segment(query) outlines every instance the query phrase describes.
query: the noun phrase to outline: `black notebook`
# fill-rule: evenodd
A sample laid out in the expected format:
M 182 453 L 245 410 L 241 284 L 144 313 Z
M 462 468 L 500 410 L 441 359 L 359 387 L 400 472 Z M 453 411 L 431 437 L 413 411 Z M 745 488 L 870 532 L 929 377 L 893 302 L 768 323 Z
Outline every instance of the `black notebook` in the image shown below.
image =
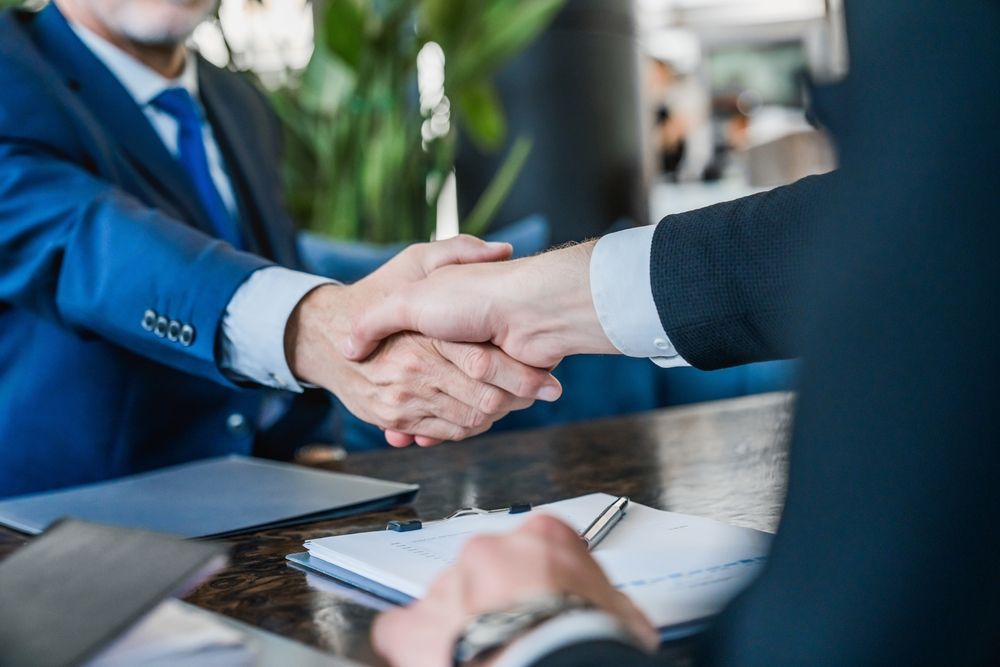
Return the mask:
M 58 667 L 75 665 L 89 659 L 167 597 L 185 592 L 225 565 L 225 545 L 187 541 L 150 532 L 94 524 L 65 519 L 0 562 L 0 665 L 31 665 L 37 667 Z
M 321 520 L 383 508 L 411 500 L 419 486 L 331 472 L 295 465 L 233 455 L 193 462 L 117 479 L 63 490 L 33 494 L 0 501 L 0 523 L 19 531 L 36 534 L 58 519 L 69 516 L 105 524 L 139 528 L 191 538 L 229 535 L 246 531 Z

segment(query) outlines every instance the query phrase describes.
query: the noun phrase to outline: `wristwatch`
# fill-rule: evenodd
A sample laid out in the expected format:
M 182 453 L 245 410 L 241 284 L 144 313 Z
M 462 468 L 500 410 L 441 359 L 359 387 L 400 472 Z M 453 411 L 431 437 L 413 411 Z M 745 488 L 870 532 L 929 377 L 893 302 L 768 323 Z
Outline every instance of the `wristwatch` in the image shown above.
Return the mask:
M 550 619 L 569 611 L 593 608 L 592 604 L 579 596 L 566 594 L 546 594 L 533 597 L 507 610 L 485 613 L 477 616 L 466 624 L 454 647 L 452 664 L 456 667 L 464 667 L 486 657 L 493 652 L 509 643 L 514 639 Z

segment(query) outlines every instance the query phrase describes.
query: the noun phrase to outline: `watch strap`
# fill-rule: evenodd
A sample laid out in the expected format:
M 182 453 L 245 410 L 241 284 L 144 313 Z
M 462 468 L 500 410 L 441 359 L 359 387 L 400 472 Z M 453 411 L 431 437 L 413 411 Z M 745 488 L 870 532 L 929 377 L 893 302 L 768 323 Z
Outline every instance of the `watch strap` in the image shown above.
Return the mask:
M 579 596 L 568 594 L 545 594 L 533 597 L 507 609 L 480 614 L 467 623 L 455 644 L 453 652 L 453 664 L 457 667 L 466 667 L 485 657 L 541 624 L 555 617 L 570 611 L 593 608 L 592 604 Z

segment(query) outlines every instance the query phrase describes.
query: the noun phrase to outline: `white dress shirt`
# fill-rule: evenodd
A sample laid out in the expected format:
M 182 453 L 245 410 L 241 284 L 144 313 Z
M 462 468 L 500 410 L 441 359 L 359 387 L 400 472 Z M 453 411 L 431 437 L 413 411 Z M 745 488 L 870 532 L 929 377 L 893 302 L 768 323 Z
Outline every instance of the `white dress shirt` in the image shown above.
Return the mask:
M 661 367 L 690 366 L 676 350 L 664 330 L 652 295 L 650 264 L 653 237 L 656 225 L 629 229 L 604 236 L 597 243 L 592 254 L 590 272 L 592 298 L 600 322 L 611 343 L 626 356 L 649 358 Z
M 276 388 L 302 392 L 302 387 L 289 369 L 284 350 L 284 334 L 288 318 L 301 299 L 316 286 L 333 282 L 326 278 L 274 266 L 255 271 L 239 288 L 227 306 L 221 326 L 221 366 L 234 380 L 248 380 Z M 174 117 L 158 109 L 151 102 L 167 88 L 183 87 L 198 101 L 198 80 L 196 59 L 189 53 L 182 74 L 176 79 L 168 79 L 82 26 L 71 24 L 74 31 L 93 53 L 116 77 L 142 110 L 170 153 L 177 158 L 179 126 Z M 206 121 L 203 125 L 203 136 L 212 179 L 226 208 L 235 219 L 239 214 L 232 184 L 211 126 Z

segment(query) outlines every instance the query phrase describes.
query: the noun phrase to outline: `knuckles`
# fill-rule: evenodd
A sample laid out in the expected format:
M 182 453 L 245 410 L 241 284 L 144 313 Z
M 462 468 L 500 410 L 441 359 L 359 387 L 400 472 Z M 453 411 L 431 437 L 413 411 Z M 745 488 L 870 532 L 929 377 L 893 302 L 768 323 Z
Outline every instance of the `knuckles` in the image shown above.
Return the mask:
M 426 364 L 423 357 L 415 352 L 408 351 L 400 355 L 398 362 L 400 369 L 408 375 L 414 376 L 423 375 L 426 371 Z
M 469 346 L 466 350 L 464 357 L 463 367 L 467 375 L 473 379 L 478 380 L 484 380 L 490 377 L 493 366 L 492 356 L 484 347 L 478 346 Z
M 402 412 L 405 407 L 414 397 L 412 393 L 407 389 L 402 387 L 394 386 L 384 390 L 384 399 L 389 408 L 393 409 L 394 412 L 398 414 Z
M 491 385 L 483 385 L 477 402 L 477 406 L 480 411 L 488 415 L 497 414 L 504 411 L 507 401 L 503 391 Z
M 385 429 L 401 432 L 410 432 L 412 429 L 412 419 L 401 403 L 387 405 L 382 412 L 382 417 L 380 426 Z
M 522 398 L 527 398 L 534 399 L 543 385 L 548 375 L 540 371 L 534 371 L 523 367 L 518 374 L 517 395 Z

